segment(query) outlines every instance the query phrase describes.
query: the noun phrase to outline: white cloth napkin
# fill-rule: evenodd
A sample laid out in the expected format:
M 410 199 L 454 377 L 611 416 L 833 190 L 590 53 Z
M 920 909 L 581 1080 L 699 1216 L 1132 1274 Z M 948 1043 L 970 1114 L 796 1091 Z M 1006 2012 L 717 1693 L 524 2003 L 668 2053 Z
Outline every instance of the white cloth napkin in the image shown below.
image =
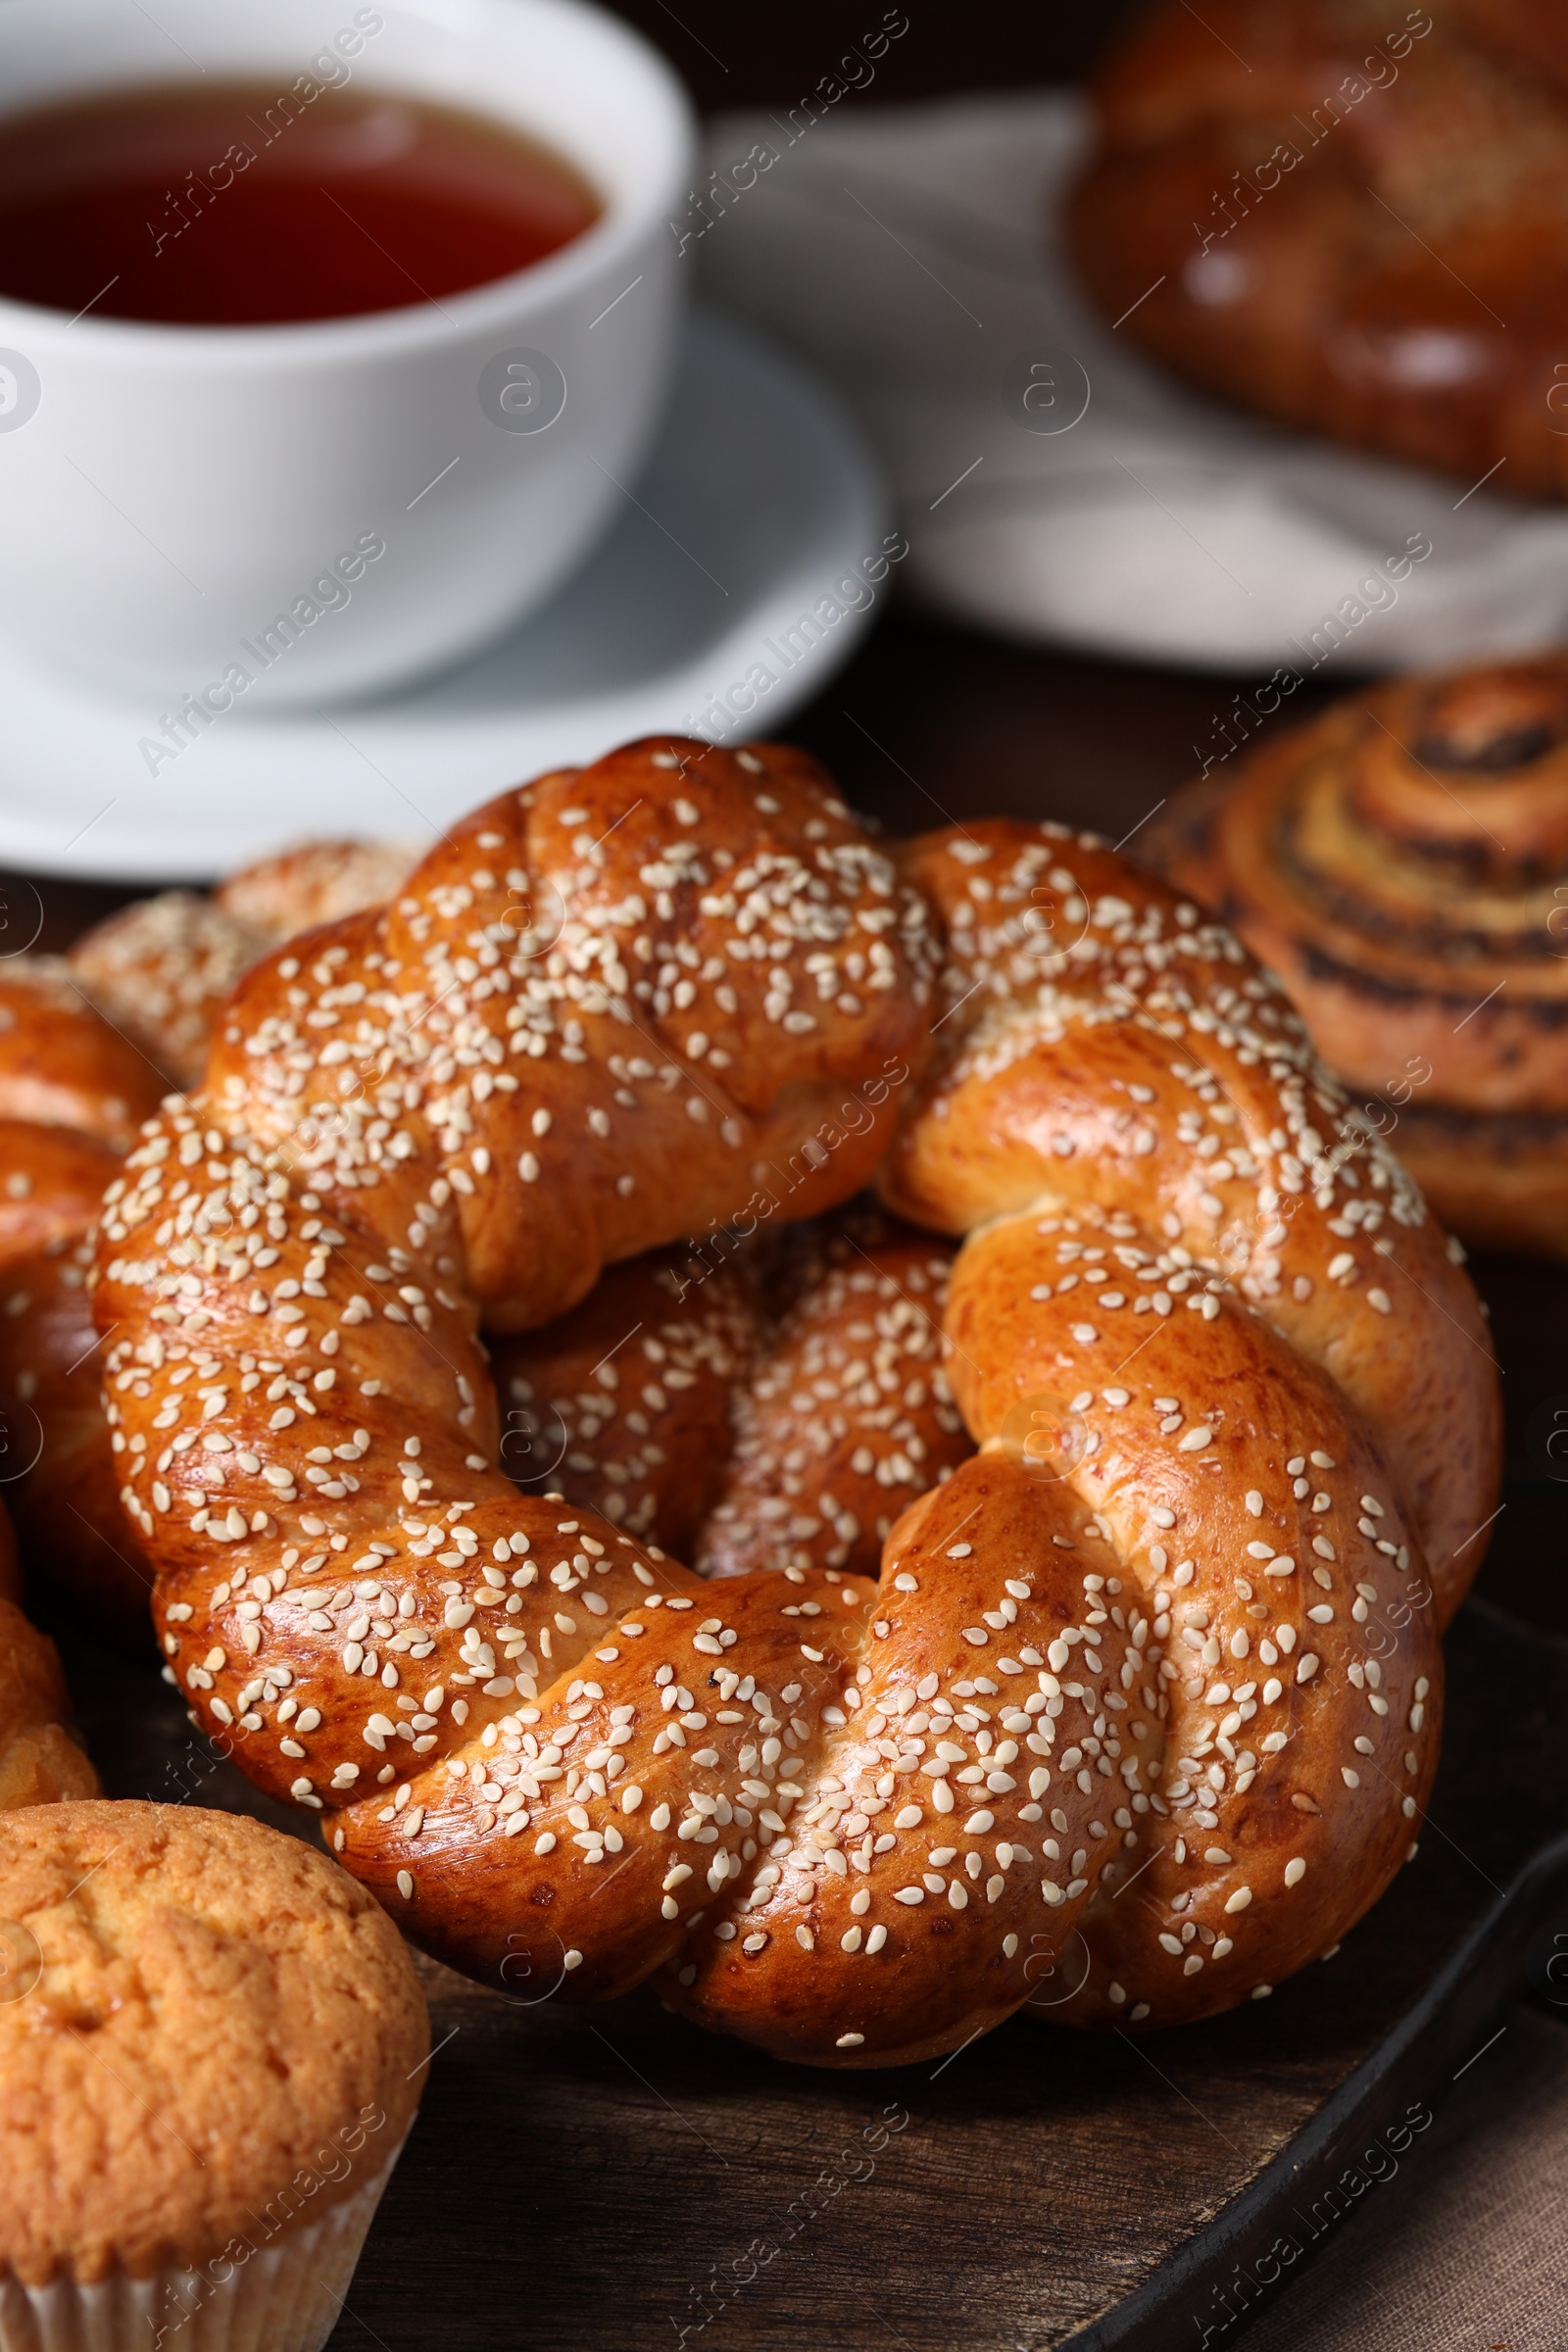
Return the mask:
M 711 295 L 809 360 L 861 416 L 888 464 L 911 552 L 905 573 L 926 603 L 1002 633 L 1110 655 L 1231 671 L 1288 666 L 1303 676 L 1431 662 L 1541 644 L 1568 633 L 1568 509 L 1520 503 L 1275 428 L 1189 393 L 1088 310 L 1057 244 L 1056 204 L 1086 135 L 1082 101 L 1051 91 L 874 110 L 847 92 L 823 112 L 721 117 L 709 127 L 710 179 L 674 234 Z

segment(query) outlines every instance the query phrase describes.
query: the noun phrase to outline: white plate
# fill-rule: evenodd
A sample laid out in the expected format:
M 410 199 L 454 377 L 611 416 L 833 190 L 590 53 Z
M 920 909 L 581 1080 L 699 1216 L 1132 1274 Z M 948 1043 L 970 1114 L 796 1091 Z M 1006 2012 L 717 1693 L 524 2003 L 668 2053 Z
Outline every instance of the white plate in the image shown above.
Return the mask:
M 907 586 L 935 608 L 1001 634 L 1146 662 L 1264 675 L 1278 664 L 1324 684 L 1351 672 L 1477 659 L 1550 642 L 1568 632 L 1568 510 L 1496 496 L 1510 476 L 1472 486 L 1283 429 L 1198 396 L 1088 309 L 1059 244 L 1060 197 L 1090 135 L 1083 98 L 1057 89 L 856 110 L 850 99 L 805 132 L 769 116 L 722 118 L 708 127 L 716 186 L 741 182 L 728 211 L 695 243 L 708 292 L 817 368 L 865 422 L 888 467 L 910 547 Z M 1225 693 L 1194 758 L 1223 757 Z M 737 164 L 767 142 L 782 153 L 751 186 Z
M 694 320 L 662 438 L 611 534 L 549 609 L 468 664 L 399 698 L 271 717 L 231 710 L 152 774 L 140 741 L 160 735 L 160 714 L 40 668 L 14 646 L 0 641 L 0 860 L 36 871 L 134 880 L 207 880 L 301 835 L 339 832 L 422 841 L 508 783 L 559 764 L 587 762 L 622 740 L 671 729 L 721 739 L 771 733 L 846 658 L 891 577 L 834 587 L 880 554 L 891 524 L 880 477 L 857 432 L 815 383 L 752 336 L 709 316 Z M 759 664 L 771 676 L 747 714 L 724 716 L 713 705 Z

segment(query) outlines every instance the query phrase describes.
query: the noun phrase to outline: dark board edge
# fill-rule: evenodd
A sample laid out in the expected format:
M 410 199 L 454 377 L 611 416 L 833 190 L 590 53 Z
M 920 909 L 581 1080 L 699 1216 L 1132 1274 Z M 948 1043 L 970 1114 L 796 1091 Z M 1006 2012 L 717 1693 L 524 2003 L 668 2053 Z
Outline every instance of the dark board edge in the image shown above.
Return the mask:
M 1250 2186 L 1154 2276 L 1096 2322 L 1060 2342 L 1055 2352 L 1169 2352 L 1182 2342 L 1200 2347 L 1232 2341 L 1265 2302 L 1275 2299 L 1369 2190 L 1396 2170 L 1404 2153 L 1435 2119 L 1436 2106 L 1495 2035 L 1496 2019 L 1526 1987 L 1528 1948 L 1557 1903 L 1568 1926 L 1568 1840 L 1567 1834 L 1543 1848 L 1525 1865 L 1397 2026 Z

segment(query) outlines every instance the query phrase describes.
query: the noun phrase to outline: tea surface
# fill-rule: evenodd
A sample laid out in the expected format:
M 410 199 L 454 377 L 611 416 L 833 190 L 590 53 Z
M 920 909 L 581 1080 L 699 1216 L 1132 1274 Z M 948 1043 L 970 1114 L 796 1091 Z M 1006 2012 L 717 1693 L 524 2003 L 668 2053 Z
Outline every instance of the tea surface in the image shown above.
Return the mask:
M 60 311 L 184 324 L 236 325 L 320 319 L 393 310 L 444 298 L 514 272 L 560 249 L 599 218 L 602 200 L 575 168 L 543 144 L 493 119 L 391 92 L 324 87 L 305 75 L 284 90 L 271 80 L 143 87 L 0 120 L 0 294 Z

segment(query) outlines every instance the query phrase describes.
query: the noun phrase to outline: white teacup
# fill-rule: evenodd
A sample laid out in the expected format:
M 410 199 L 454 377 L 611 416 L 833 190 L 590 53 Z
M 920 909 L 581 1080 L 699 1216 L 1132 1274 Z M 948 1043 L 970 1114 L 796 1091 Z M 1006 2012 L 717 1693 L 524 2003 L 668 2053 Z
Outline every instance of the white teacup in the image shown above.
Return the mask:
M 681 86 L 651 48 L 614 19 L 572 0 L 161 0 L 153 13 L 124 0 L 9 0 L 0 13 L 0 105 L 8 112 L 180 77 L 276 78 L 285 90 L 318 59 L 318 76 L 488 113 L 542 139 L 586 174 L 604 202 L 601 218 L 573 241 L 523 271 L 417 308 L 300 324 L 209 327 L 145 323 L 0 300 L 0 623 L 49 657 L 187 716 L 267 703 L 308 704 L 384 689 L 461 657 L 517 620 L 564 576 L 608 526 L 648 446 L 667 387 L 679 316 L 676 243 L 667 226 L 691 180 L 695 126 Z

